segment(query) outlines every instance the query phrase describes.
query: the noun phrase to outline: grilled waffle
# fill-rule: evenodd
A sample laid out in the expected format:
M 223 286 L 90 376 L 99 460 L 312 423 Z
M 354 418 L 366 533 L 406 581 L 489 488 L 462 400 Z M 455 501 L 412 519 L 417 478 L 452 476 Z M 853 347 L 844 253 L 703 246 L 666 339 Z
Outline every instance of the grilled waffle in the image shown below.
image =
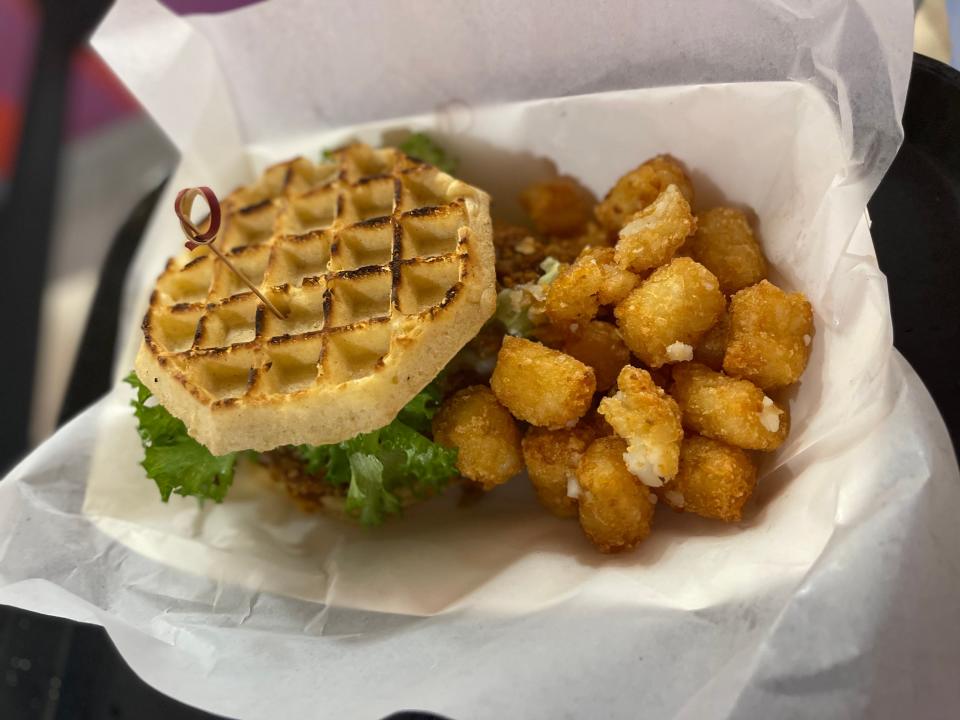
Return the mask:
M 494 312 L 496 294 L 489 198 L 485 193 L 396 150 L 353 144 L 330 154 L 318 165 L 300 157 L 268 168 L 257 184 L 235 190 L 222 204 L 224 219 L 217 245 L 286 317 L 279 319 L 208 249 L 202 248 L 169 261 L 154 290 L 143 323 L 144 338 L 136 362 L 136 373 L 163 406 L 185 423 L 190 434 L 216 455 L 245 448 L 263 451 L 290 444 L 330 444 L 383 426 L 443 368 Z

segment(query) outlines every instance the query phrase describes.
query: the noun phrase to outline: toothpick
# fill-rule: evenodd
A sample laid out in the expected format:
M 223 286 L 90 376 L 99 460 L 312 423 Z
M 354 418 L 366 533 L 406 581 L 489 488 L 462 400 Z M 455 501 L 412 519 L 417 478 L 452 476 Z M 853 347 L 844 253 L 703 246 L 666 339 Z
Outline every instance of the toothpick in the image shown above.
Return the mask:
M 282 320 L 286 316 L 275 307 L 243 272 L 238 268 L 213 244 L 217 237 L 221 222 L 221 208 L 215 193 L 207 186 L 182 189 L 175 199 L 175 211 L 187 240 L 185 244 L 190 251 L 202 245 L 208 248 L 254 293 L 275 316 Z M 202 231 L 191 221 L 190 214 L 194 199 L 199 195 L 203 196 L 210 210 L 209 222 L 206 230 Z

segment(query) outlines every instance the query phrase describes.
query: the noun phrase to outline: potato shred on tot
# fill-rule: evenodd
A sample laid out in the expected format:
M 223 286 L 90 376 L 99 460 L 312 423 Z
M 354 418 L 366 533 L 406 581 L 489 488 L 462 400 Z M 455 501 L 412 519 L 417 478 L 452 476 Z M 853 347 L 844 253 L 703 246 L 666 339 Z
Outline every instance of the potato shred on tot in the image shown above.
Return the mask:
M 749 212 L 733 207 L 696 208 L 693 184 L 678 160 L 661 154 L 625 173 L 598 205 L 574 178 L 562 176 L 534 184 L 520 196 L 534 229 L 501 226 L 495 233 L 498 277 L 506 299 L 497 315 L 502 338 L 489 382 L 452 391 L 433 420 L 436 441 L 458 449 L 458 468 L 463 476 L 488 491 L 508 481 L 523 465 L 540 504 L 558 518 L 576 518 L 587 539 L 602 552 L 620 552 L 638 545 L 652 532 L 656 506 L 727 523 L 741 522 L 758 480 L 754 454 L 777 450 L 790 431 L 790 410 L 780 391 L 800 381 L 809 359 L 814 335 L 812 306 L 802 293 L 782 290 L 767 279 L 768 264 Z

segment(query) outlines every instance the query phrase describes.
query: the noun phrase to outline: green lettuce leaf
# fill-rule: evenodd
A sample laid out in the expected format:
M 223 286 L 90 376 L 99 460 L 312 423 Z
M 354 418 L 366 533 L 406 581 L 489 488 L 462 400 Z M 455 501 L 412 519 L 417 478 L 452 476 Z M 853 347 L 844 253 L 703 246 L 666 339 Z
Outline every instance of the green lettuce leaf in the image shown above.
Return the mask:
M 422 133 L 414 133 L 397 146 L 400 150 L 413 158 L 433 165 L 444 172 L 451 174 L 455 172 L 458 164 L 457 159 L 450 155 L 428 136 Z
M 309 473 L 322 474 L 325 480 L 333 485 L 347 487 L 346 509 L 366 525 L 378 525 L 389 515 L 399 514 L 401 508 L 399 490 L 420 497 L 443 491 L 450 479 L 457 475 L 455 450 L 440 446 L 427 437 L 431 420 L 440 402 L 440 390 L 432 383 L 406 405 L 396 419 L 385 427 L 336 444 L 321 446 L 300 445 L 297 450 Z
M 131 403 L 138 423 L 138 430 L 144 449 L 144 458 L 141 464 L 150 478 L 157 484 L 162 499 L 165 503 L 173 493 L 221 502 L 233 481 L 237 453 L 215 456 L 205 447 L 189 436 L 183 423 L 158 404 L 147 404 L 152 395 L 132 371 L 124 380 L 136 390 L 137 396 Z

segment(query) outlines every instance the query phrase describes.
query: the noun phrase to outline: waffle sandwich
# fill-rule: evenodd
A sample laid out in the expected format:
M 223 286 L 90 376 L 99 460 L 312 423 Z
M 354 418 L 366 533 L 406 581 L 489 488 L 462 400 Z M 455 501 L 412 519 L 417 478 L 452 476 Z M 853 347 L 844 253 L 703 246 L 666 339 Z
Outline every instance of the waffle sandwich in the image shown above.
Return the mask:
M 158 279 L 142 324 L 143 338 L 130 382 L 140 389 L 135 405 L 146 452 L 144 465 L 166 499 L 171 492 L 222 499 L 221 485 L 230 485 L 237 451 L 275 451 L 286 458 L 315 459 L 307 475 L 321 477 L 329 463 L 351 476 L 350 492 L 363 492 L 355 481 L 359 453 L 345 450 L 340 463 L 326 450 L 359 441 L 380 466 L 369 465 L 366 476 L 384 479 L 393 471 L 368 446 L 379 437 L 392 453 L 433 474 L 438 462 L 453 474 L 453 463 L 429 437 L 429 423 L 412 420 L 399 430 L 392 423 L 410 402 L 424 410 L 423 390 L 492 315 L 496 304 L 495 268 L 488 194 L 394 148 L 376 149 L 357 143 L 326 153 L 318 164 L 301 157 L 269 167 L 256 183 L 235 190 L 219 204 L 223 219 L 215 240 L 217 253 L 203 245 L 170 260 Z M 147 400 L 152 395 L 165 414 L 163 423 L 151 418 Z M 275 314 L 227 264 L 239 270 L 279 313 Z M 180 434 L 166 432 L 166 425 L 178 427 Z
M 219 247 L 285 316 L 279 319 L 215 255 L 202 248 L 170 261 L 159 278 L 143 323 L 144 338 L 136 362 L 136 373 L 167 410 L 184 422 L 190 434 L 216 455 L 244 449 L 267 451 L 282 445 L 335 443 L 386 425 L 479 330 L 495 309 L 496 295 L 488 195 L 393 148 L 378 150 L 357 143 L 328 154 L 329 161 L 317 165 L 301 157 L 269 168 L 257 184 L 236 190 L 226 199 Z

